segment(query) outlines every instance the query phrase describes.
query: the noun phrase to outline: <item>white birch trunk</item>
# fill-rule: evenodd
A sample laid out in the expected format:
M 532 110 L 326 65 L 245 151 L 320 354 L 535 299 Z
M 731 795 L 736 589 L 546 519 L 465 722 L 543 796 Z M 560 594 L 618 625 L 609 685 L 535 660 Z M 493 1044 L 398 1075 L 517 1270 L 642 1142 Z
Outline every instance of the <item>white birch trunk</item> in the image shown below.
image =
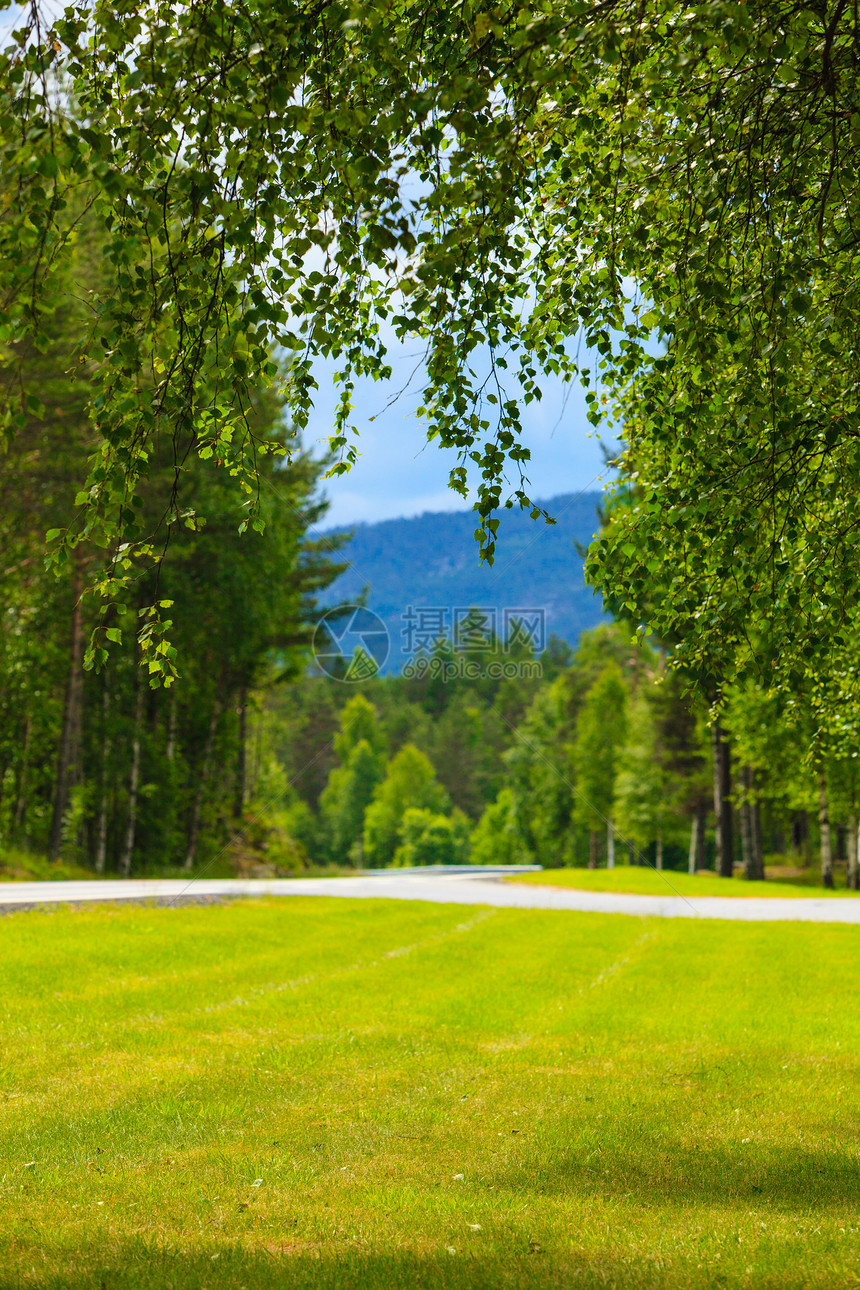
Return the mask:
M 129 798 L 125 840 L 120 862 L 120 872 L 123 877 L 130 876 L 135 839 L 139 781 L 143 708 L 143 683 L 139 674 L 136 678 L 136 694 L 131 766 L 129 784 Z
M 748 800 L 744 799 L 741 803 L 738 812 L 741 829 L 741 843 L 744 877 L 749 880 L 753 878 L 753 859 L 750 814 L 750 805 Z
M 615 865 L 615 840 L 613 820 L 610 816 L 607 827 L 607 869 L 614 869 Z
M 818 778 L 819 816 L 821 867 L 822 881 L 825 888 L 833 888 L 834 884 L 832 864 L 832 846 L 826 778 L 822 772 Z
M 858 819 L 856 811 L 852 811 L 849 817 L 847 829 L 847 872 L 846 876 L 847 886 L 850 890 L 858 890 Z

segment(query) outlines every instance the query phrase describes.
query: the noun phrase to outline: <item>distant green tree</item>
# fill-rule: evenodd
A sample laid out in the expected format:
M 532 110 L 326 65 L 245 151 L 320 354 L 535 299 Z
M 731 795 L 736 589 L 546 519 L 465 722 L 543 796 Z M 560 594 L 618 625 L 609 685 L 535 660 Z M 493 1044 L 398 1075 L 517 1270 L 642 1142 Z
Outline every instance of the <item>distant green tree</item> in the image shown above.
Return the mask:
M 405 812 L 410 808 L 423 808 L 437 814 L 446 812 L 450 804 L 449 796 L 436 778 L 432 764 L 427 757 L 412 745 L 406 744 L 392 759 L 387 766 L 384 780 L 377 787 L 365 815 L 363 842 L 365 860 L 371 867 L 382 867 L 392 862 L 398 845 L 400 828 Z
M 350 695 L 340 712 L 339 729 L 332 740 L 340 763 L 332 769 L 327 784 L 320 797 L 321 849 L 328 859 L 338 863 L 361 859 L 364 816 L 375 789 L 383 777 L 385 737 L 380 727 L 377 709 L 362 693 Z
M 384 734 L 381 729 L 377 709 L 363 694 L 359 693 L 350 696 L 340 713 L 340 728 L 334 739 L 335 752 L 342 763 L 346 762 L 354 749 L 362 742 L 366 742 L 375 753 L 380 754 L 385 750 L 386 742 Z
M 547 688 L 539 692 L 529 710 L 517 728 L 510 748 L 504 755 L 508 783 L 513 795 L 513 812 L 517 830 L 529 852 L 528 859 L 548 866 L 560 866 L 572 861 L 573 835 L 571 825 L 575 799 L 575 770 L 572 763 L 570 743 L 571 729 L 564 678 L 560 677 Z
M 627 734 L 627 690 L 620 667 L 614 662 L 605 666 L 587 693 L 577 721 L 574 754 L 578 793 L 576 807 L 577 818 L 588 829 L 590 837 L 590 864 L 596 864 L 598 855 L 598 840 L 601 829 L 605 827 L 607 840 L 607 865 L 614 865 L 614 828 L 615 782 L 619 758 Z
M 615 784 L 615 826 L 624 839 L 634 844 L 638 852 L 644 852 L 652 841 L 656 841 L 656 868 L 662 869 L 664 830 L 666 807 L 666 775 L 661 760 L 661 751 L 651 703 L 644 693 L 640 693 L 630 706 L 626 741 L 618 751 Z
M 538 692 L 524 719 L 519 723 L 510 749 L 504 754 L 508 784 L 513 788 L 519 831 L 528 846 L 529 859 L 551 867 L 579 863 L 584 835 L 590 835 L 592 859 L 596 842 L 591 815 L 584 812 L 575 744 L 577 725 L 589 692 L 607 667 L 615 669 L 615 675 L 632 688 L 646 665 L 642 649 L 633 642 L 629 629 L 617 623 L 605 623 L 583 634 L 575 652 L 569 659 L 569 665 Z
M 687 847 L 689 873 L 706 866 L 706 831 L 708 816 L 714 807 L 713 732 L 706 705 L 690 686 L 689 679 L 679 670 L 665 668 L 662 663 L 658 666 L 659 683 L 649 690 L 649 700 L 656 728 L 656 738 L 662 768 L 668 782 L 668 806 L 673 813 L 671 826 L 676 842 Z
M 267 736 L 273 752 L 284 765 L 296 790 L 312 809 L 316 810 L 332 769 L 339 763 L 333 744 L 340 726 L 341 707 L 344 700 L 343 687 L 332 685 L 326 676 L 305 675 L 300 683 L 275 687 L 266 692 L 264 713 Z
M 453 699 L 433 724 L 428 736 L 420 745 L 433 763 L 440 781 L 450 794 L 452 802 L 475 821 L 501 785 L 503 768 L 499 753 L 511 739 L 511 731 L 495 708 L 464 690 Z
M 540 656 L 543 680 L 549 682 L 571 667 L 574 657 L 574 650 L 568 641 L 552 633 L 543 652 Z
M 852 742 L 847 742 L 844 722 L 813 721 L 804 702 L 788 702 L 779 691 L 751 681 L 727 687 L 727 700 L 723 720 L 734 749 L 733 797 L 746 879 L 764 879 L 764 850 L 763 812 L 774 813 L 774 807 L 782 816 L 809 812 L 818 817 L 824 886 L 832 884 L 831 822 L 846 821 L 856 838 L 856 824 L 858 780 Z M 809 756 L 811 746 L 816 748 L 816 756 Z M 850 710 L 845 714 L 848 722 L 852 721 Z
M 465 815 L 457 810 L 448 816 L 423 808 L 410 807 L 404 813 L 399 830 L 400 843 L 395 853 L 393 862 L 395 866 L 402 867 L 463 864 L 469 861 L 469 822 Z
M 349 750 L 345 764 L 334 769 L 320 800 L 320 817 L 324 832 L 326 853 L 332 861 L 340 863 L 360 858 L 357 852 L 362 841 L 365 813 L 382 778 L 384 762 L 381 754 L 375 751 L 367 739 L 362 738 Z
M 308 861 L 317 859 L 319 823 L 306 803 L 292 792 L 287 792 L 284 806 L 279 810 L 261 812 L 261 820 L 271 828 L 271 835 L 265 839 L 264 859 L 275 866 L 295 869 L 307 867 Z
M 530 863 L 533 858 L 528 851 L 526 842 L 522 835 L 517 814 L 516 801 L 512 788 L 506 787 L 500 791 L 495 801 L 487 807 L 471 834 L 471 863 L 492 865 Z

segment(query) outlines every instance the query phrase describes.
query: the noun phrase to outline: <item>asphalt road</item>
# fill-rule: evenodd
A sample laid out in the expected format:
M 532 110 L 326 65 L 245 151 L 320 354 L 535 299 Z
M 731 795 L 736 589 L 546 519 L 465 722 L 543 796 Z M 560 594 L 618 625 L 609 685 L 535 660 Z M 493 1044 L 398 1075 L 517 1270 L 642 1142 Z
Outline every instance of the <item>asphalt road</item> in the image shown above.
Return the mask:
M 380 898 L 516 908 L 609 913 L 640 917 L 673 917 L 765 921 L 781 920 L 860 924 L 860 898 L 705 897 L 690 899 L 672 894 L 668 884 L 666 896 L 625 895 L 502 882 L 498 877 L 511 873 L 511 868 L 490 871 L 431 872 L 387 871 L 355 877 L 308 879 L 146 879 L 0 883 L 0 909 L 7 911 L 41 905 L 125 900 L 150 901 L 166 904 L 244 896 L 304 896 L 338 898 Z

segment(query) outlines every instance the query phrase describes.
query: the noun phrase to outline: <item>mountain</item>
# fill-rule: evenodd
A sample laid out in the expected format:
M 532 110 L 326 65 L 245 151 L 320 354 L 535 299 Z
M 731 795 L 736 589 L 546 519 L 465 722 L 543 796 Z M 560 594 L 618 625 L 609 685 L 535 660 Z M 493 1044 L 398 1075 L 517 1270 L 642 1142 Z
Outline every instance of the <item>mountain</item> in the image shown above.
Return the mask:
M 442 627 L 448 636 L 462 628 L 466 611 L 477 606 L 501 636 L 511 619 L 519 616 L 539 648 L 553 633 L 576 645 L 581 632 L 598 624 L 604 618 L 600 597 L 584 584 L 583 562 L 575 544 L 588 545 L 599 524 L 597 510 L 602 494 L 592 493 L 559 495 L 542 504 L 557 521 L 552 527 L 530 519 L 528 512 L 502 512 L 494 566 L 480 565 L 474 534 L 477 519 L 473 512 L 426 513 L 418 517 L 358 524 L 342 553 L 351 565 L 328 590 L 327 602 L 354 600 L 367 590 L 366 605 L 383 621 L 390 637 L 390 650 L 384 671 L 399 670 L 419 642 L 428 639 Z

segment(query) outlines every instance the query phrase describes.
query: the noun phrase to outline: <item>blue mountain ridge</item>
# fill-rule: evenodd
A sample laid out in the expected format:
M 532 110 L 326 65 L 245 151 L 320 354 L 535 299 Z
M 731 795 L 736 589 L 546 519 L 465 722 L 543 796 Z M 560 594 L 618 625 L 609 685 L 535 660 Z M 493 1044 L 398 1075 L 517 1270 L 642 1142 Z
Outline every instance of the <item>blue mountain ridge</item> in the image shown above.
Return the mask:
M 441 625 L 449 637 L 472 606 L 485 611 L 487 622 L 493 620 L 500 636 L 516 610 L 531 624 L 535 640 L 555 634 L 575 646 L 582 631 L 596 626 L 604 617 L 600 596 L 584 584 L 583 561 L 575 544 L 588 545 L 597 529 L 600 492 L 558 495 L 541 504 L 557 522 L 552 527 L 519 511 L 502 512 L 494 565 L 480 564 L 474 533 L 478 517 L 472 512 L 442 512 L 356 525 L 340 557 L 351 565 L 327 590 L 327 603 L 355 600 L 367 591 L 366 605 L 385 623 L 390 639 L 390 651 L 384 671 L 399 671 L 419 642 Z

